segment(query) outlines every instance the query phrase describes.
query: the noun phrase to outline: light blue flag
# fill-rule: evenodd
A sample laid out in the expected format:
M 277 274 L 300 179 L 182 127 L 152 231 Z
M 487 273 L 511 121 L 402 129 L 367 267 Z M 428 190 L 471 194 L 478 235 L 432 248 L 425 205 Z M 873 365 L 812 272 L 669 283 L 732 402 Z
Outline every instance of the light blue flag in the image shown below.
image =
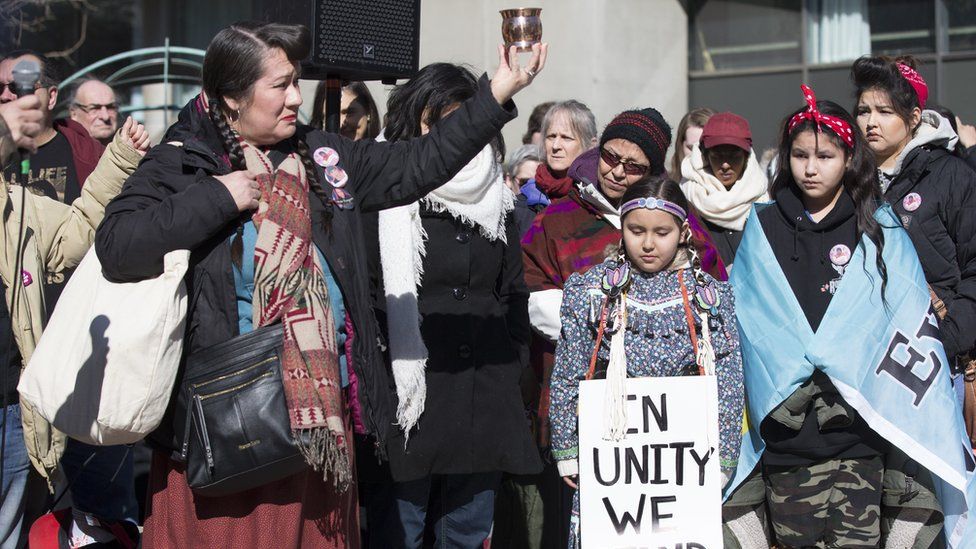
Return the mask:
M 817 332 L 813 332 L 763 232 L 756 212 L 769 205 L 757 205 L 750 215 L 731 275 L 743 352 L 749 431 L 744 434 L 738 470 L 726 490 L 726 497 L 755 469 L 765 445 L 759 434 L 759 423 L 819 368 L 830 378 L 846 402 L 856 409 L 870 427 L 936 476 L 936 491 L 945 514 L 945 530 L 950 547 L 976 547 L 976 465 L 949 377 L 948 362 L 938 335 L 937 317 L 931 312 L 930 294 L 913 245 L 888 205 L 874 214 L 883 227 L 885 247 L 883 251 L 888 277 L 884 302 L 881 296 L 881 278 L 875 263 L 875 245 L 865 236 L 857 247 Z

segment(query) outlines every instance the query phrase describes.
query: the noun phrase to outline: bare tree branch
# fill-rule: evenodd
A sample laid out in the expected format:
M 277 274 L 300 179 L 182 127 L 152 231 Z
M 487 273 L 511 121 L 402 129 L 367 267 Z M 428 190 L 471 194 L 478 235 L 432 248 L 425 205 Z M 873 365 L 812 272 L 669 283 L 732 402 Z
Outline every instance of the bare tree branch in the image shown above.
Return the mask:
M 48 52 L 45 55 L 50 58 L 67 58 L 78 50 L 84 43 L 87 38 L 88 18 L 88 11 L 82 11 L 81 14 L 80 30 L 78 39 L 73 45 L 66 49 L 60 51 Z

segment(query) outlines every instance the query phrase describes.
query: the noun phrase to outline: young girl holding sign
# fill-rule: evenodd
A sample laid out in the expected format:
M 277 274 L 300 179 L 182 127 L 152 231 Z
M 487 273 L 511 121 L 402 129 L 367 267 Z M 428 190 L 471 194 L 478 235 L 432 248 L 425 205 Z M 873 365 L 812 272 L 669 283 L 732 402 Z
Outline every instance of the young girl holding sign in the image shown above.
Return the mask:
M 552 449 L 561 475 L 575 489 L 578 470 L 577 410 L 580 381 L 606 375 L 608 382 L 622 388 L 624 378 L 698 375 L 707 372 L 717 375 L 719 400 L 720 462 L 724 481 L 734 472 L 739 451 L 743 402 L 742 367 L 732 291 L 726 282 L 719 282 L 703 271 L 699 257 L 703 245 L 692 235 L 687 220 L 689 205 L 676 182 L 654 176 L 635 183 L 624 194 L 621 203 L 622 244 L 618 252 L 583 274 L 573 274 L 567 281 L 561 308 L 561 330 L 551 382 Z M 621 415 L 623 399 L 609 399 L 607 413 L 612 430 L 621 435 L 627 426 L 613 424 Z M 579 493 L 575 494 L 570 547 L 579 544 Z
M 744 494 L 759 495 L 758 510 L 768 512 L 775 545 L 789 547 L 929 547 L 941 529 L 943 513 L 928 470 L 939 471 L 952 486 L 964 493 L 968 466 L 961 423 L 953 402 L 937 324 L 929 309 L 929 296 L 913 246 L 888 206 L 883 207 L 870 150 L 851 116 L 833 101 L 816 101 L 812 90 L 803 85 L 807 106 L 795 112 L 784 126 L 778 152 L 783 164 L 770 189 L 776 202 L 753 209 L 731 278 L 737 300 L 752 432 L 746 437 L 738 470 L 728 505 L 736 509 L 752 504 Z M 960 509 L 944 509 L 947 526 Z M 949 546 L 961 534 L 948 530 Z M 756 527 L 767 520 L 753 515 Z

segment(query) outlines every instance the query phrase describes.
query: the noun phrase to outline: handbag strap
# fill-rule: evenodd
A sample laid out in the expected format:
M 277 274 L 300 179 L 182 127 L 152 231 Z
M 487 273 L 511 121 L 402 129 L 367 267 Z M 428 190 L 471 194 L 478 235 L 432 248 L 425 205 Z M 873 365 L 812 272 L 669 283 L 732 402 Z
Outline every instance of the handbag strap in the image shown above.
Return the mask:
M 696 359 L 696 364 L 698 363 L 697 359 L 698 353 L 698 340 L 695 328 L 694 318 L 691 310 L 689 294 L 688 290 L 684 282 L 683 270 L 679 270 L 678 275 L 678 279 L 681 291 L 685 318 L 687 323 L 692 344 L 693 353 Z M 699 363 L 698 368 L 699 375 L 705 375 L 704 369 Z

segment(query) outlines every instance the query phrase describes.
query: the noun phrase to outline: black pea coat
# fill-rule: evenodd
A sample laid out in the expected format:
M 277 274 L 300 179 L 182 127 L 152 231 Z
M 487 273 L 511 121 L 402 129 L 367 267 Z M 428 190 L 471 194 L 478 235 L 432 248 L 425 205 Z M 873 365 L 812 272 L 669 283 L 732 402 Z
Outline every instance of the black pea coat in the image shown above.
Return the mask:
M 422 225 L 428 236 L 422 285 L 418 292 L 418 304 L 421 315 L 421 334 L 429 353 L 426 372 L 427 393 L 424 411 L 405 446 L 404 434 L 398 429 L 393 430 L 386 448 L 394 481 L 414 480 L 433 474 L 463 474 L 500 471 L 523 475 L 541 471 L 540 457 L 532 439 L 521 396 L 519 378 L 527 366 L 530 331 L 527 309 L 528 292 L 524 282 L 519 229 L 511 212 L 506 221 L 506 242 L 488 240 L 479 230 L 452 217 L 448 212 L 436 213 L 427 208 L 421 208 Z M 385 299 L 381 288 L 377 297 L 378 317 L 384 319 Z M 378 245 L 371 245 L 372 261 L 378 264 Z M 391 382 L 390 393 L 395 400 L 395 387 Z

